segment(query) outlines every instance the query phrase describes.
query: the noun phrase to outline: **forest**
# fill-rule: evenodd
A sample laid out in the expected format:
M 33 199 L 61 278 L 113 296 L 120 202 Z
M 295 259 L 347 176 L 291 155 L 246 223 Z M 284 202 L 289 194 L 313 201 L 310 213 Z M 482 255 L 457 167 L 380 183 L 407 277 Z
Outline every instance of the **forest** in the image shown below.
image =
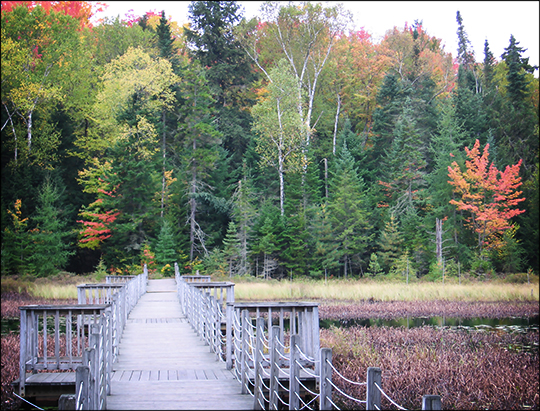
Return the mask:
M 378 44 L 365 30 L 348 31 L 351 15 L 345 5 L 325 6 L 319 3 L 264 2 L 257 18 L 245 20 L 236 1 L 191 1 L 188 24 L 181 26 L 161 13 L 89 22 L 102 5 L 94 2 L 2 1 L 1 18 L 1 274 L 29 274 L 40 278 L 64 271 L 82 274 L 101 268 L 119 274 L 140 270 L 142 263 L 165 276 L 173 275 L 176 261 L 181 271 L 272 278 L 373 278 L 434 280 L 463 273 L 482 279 L 539 271 L 538 253 L 539 235 L 539 80 L 526 54 L 526 39 L 509 38 L 504 54 L 494 57 L 487 38 L 483 50 L 473 50 L 467 37 L 466 22 L 456 10 L 457 51 L 447 51 L 420 21 L 389 29 Z

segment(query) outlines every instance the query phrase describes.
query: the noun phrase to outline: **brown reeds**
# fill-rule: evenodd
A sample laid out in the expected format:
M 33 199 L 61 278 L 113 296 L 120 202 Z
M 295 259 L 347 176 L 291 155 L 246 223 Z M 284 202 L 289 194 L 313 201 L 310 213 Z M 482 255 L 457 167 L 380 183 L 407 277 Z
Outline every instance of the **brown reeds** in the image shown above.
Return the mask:
M 339 303 L 321 304 L 319 311 L 321 319 L 327 319 L 344 321 L 365 318 L 391 319 L 407 317 L 430 317 L 437 316 L 467 318 L 483 317 L 488 318 L 529 317 L 539 315 L 539 306 L 537 302 L 520 301 L 510 302 L 476 302 L 439 300 L 435 301 L 379 301 L 367 300 L 347 304 Z
M 367 367 L 379 367 L 382 371 L 382 389 L 398 404 L 408 409 L 420 409 L 423 394 L 441 395 L 444 409 L 539 409 L 539 377 L 538 332 L 519 334 L 488 332 L 471 332 L 425 327 L 419 328 L 355 327 L 350 329 L 335 328 L 321 331 L 321 345 L 333 348 L 333 365 L 346 377 L 353 381 L 366 381 Z M 365 386 L 351 385 L 334 374 L 334 383 L 354 398 L 365 399 Z M 359 404 L 336 393 L 334 402 L 339 401 L 342 409 L 365 409 L 365 404 Z M 381 405 L 386 409 L 397 409 L 383 396 Z

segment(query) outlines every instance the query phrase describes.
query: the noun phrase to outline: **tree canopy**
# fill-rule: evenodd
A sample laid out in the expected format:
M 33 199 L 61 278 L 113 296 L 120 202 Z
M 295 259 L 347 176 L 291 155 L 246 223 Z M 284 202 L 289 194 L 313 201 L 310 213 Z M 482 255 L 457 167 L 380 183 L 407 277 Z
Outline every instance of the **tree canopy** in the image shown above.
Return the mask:
M 183 27 L 162 12 L 89 23 L 100 4 L 92 2 L 2 2 L 1 200 L 2 272 L 47 275 L 62 270 L 89 273 L 101 262 L 112 272 L 130 272 L 146 262 L 170 276 L 173 263 L 178 262 L 182 270 L 279 278 L 294 276 L 400 276 L 403 270 L 417 277 L 436 278 L 442 259 L 475 274 L 480 263 L 494 276 L 531 268 L 538 272 L 538 189 L 539 93 L 538 68 L 530 66 L 524 39 L 511 38 L 502 56 L 493 56 L 487 38 L 483 50 L 473 50 L 468 38 L 465 17 L 456 11 L 457 51 L 449 52 L 421 21 L 390 28 L 379 42 L 364 30 L 348 31 L 351 15 L 344 5 L 330 6 L 315 2 L 264 2 L 259 17 L 247 20 L 236 1 L 191 1 L 188 24 Z

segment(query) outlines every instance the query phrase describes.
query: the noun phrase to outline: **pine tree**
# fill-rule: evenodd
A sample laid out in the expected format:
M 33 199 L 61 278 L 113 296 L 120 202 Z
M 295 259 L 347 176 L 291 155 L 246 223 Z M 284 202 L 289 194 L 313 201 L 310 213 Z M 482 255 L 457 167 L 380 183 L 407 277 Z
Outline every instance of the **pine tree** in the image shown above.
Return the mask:
M 223 256 L 227 261 L 229 265 L 229 277 L 232 277 L 233 273 L 236 273 L 237 271 L 235 262 L 237 261 L 241 254 L 241 243 L 240 239 L 238 235 L 237 228 L 234 222 L 230 221 L 228 226 L 227 233 L 223 241 Z
M 501 56 L 507 65 L 508 70 L 506 78 L 508 82 L 507 91 L 509 98 L 512 104 L 517 107 L 521 106 L 524 102 L 525 98 L 528 93 L 527 88 L 529 81 L 526 75 L 528 73 L 533 73 L 536 67 L 530 66 L 529 63 L 529 58 L 522 57 L 522 55 L 526 50 L 519 46 L 519 43 L 512 34 L 511 36 L 509 45 Z
M 11 273 L 11 274 L 22 273 L 26 271 L 29 265 L 29 258 L 32 254 L 30 233 L 27 231 L 29 218 L 23 218 L 22 209 L 22 201 L 18 198 L 14 204 L 14 210 L 7 209 L 7 213 L 11 216 L 12 222 L 8 228 L 7 223 L 2 233 L 2 255 L 1 262 L 2 272 Z
M 251 67 L 248 57 L 234 34 L 234 29 L 241 19 L 240 6 L 236 1 L 192 1 L 188 7 L 190 23 L 190 28 L 185 30 L 187 39 L 191 47 L 192 53 L 206 70 L 206 77 L 215 99 L 214 107 L 216 111 L 216 126 L 223 136 L 223 146 L 230 154 L 232 158 L 228 173 L 232 179 L 238 179 L 243 156 L 248 144 L 252 119 L 249 110 L 245 110 L 246 105 L 250 106 L 254 104 L 254 96 L 249 86 L 257 79 L 257 75 Z
M 160 52 L 160 56 L 167 59 L 172 62 L 174 56 L 173 47 L 173 43 L 174 41 L 172 37 L 170 28 L 167 20 L 165 16 L 165 11 L 162 11 L 160 20 L 158 25 L 156 29 L 157 41 L 157 45 Z
M 232 217 L 238 228 L 238 235 L 240 242 L 240 260 L 238 266 L 238 275 L 246 275 L 249 271 L 249 264 L 248 260 L 249 248 L 248 244 L 252 234 L 253 226 L 257 213 L 254 202 L 255 200 L 255 195 L 251 180 L 248 175 L 245 175 L 243 179 L 239 181 L 232 198 L 233 203 L 232 212 Z M 247 174 L 247 171 L 243 172 Z
M 393 264 L 400 254 L 402 249 L 402 235 L 399 228 L 399 224 L 394 214 L 390 212 L 390 218 L 385 224 L 384 230 L 380 232 L 379 244 L 380 250 L 378 253 L 380 260 L 381 267 L 388 273 Z
M 36 224 L 36 228 L 31 232 L 32 246 L 32 253 L 30 257 L 30 263 L 36 275 L 40 277 L 54 274 L 65 267 L 70 256 L 74 254 L 70 249 L 70 245 L 68 241 L 71 233 L 65 230 L 67 222 L 62 219 L 62 213 L 58 203 L 60 196 L 60 190 L 48 178 L 43 184 L 39 192 L 39 205 L 36 211 L 36 215 L 33 219 Z
M 138 122 L 136 126 L 126 128 L 124 134 L 108 152 L 109 156 L 112 160 L 110 169 L 106 170 L 104 179 L 109 182 L 109 187 L 115 191 L 112 196 L 104 195 L 102 204 L 106 211 L 115 209 L 119 212 L 118 216 L 109 226 L 112 233 L 109 243 L 113 245 L 104 250 L 104 258 L 108 266 L 139 265 L 143 244 L 147 243 L 154 234 L 154 229 L 159 213 L 159 205 L 154 201 L 160 182 L 157 138 L 154 127 L 143 117 L 138 117 Z
M 177 254 L 175 244 L 174 237 L 171 225 L 167 219 L 163 219 L 155 248 L 155 259 L 156 263 L 160 266 L 164 266 L 168 265 L 173 267 L 175 262 L 177 262 Z
M 394 132 L 394 139 L 385 159 L 385 179 L 381 184 L 386 187 L 390 200 L 390 206 L 394 213 L 398 216 L 402 214 L 408 209 L 414 209 L 419 200 L 420 192 L 425 184 L 425 169 L 427 164 L 423 152 L 423 145 L 417 129 L 410 98 L 407 98 L 403 112 L 396 124 Z
M 327 205 L 323 203 L 317 210 L 311 222 L 310 232 L 312 256 L 311 258 L 312 264 L 310 274 L 324 271 L 325 273 L 332 272 L 339 267 L 338 243 L 335 240 L 330 217 Z
M 337 244 L 339 258 L 343 264 L 345 277 L 352 271 L 351 262 L 355 262 L 356 267 L 360 272 L 363 261 L 363 254 L 371 238 L 368 233 L 370 228 L 369 216 L 370 214 L 365 203 L 365 189 L 363 180 L 358 176 L 354 161 L 345 144 L 341 151 L 332 177 L 331 192 L 328 207 L 332 223 L 334 237 Z

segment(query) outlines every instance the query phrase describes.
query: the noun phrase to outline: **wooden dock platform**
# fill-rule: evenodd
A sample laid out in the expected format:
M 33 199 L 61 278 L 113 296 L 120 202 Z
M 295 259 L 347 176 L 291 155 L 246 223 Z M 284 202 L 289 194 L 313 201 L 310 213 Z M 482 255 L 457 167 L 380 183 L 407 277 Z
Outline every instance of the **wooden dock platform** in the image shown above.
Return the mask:
M 120 342 L 118 360 L 113 366 L 113 374 L 111 380 L 111 395 L 107 396 L 107 409 L 112 410 L 202 410 L 206 409 L 233 410 L 242 410 L 253 409 L 253 397 L 241 394 L 241 385 L 226 367 L 199 338 L 183 315 L 177 293 L 175 279 L 148 280 L 147 293 L 142 296 L 130 314 Z

